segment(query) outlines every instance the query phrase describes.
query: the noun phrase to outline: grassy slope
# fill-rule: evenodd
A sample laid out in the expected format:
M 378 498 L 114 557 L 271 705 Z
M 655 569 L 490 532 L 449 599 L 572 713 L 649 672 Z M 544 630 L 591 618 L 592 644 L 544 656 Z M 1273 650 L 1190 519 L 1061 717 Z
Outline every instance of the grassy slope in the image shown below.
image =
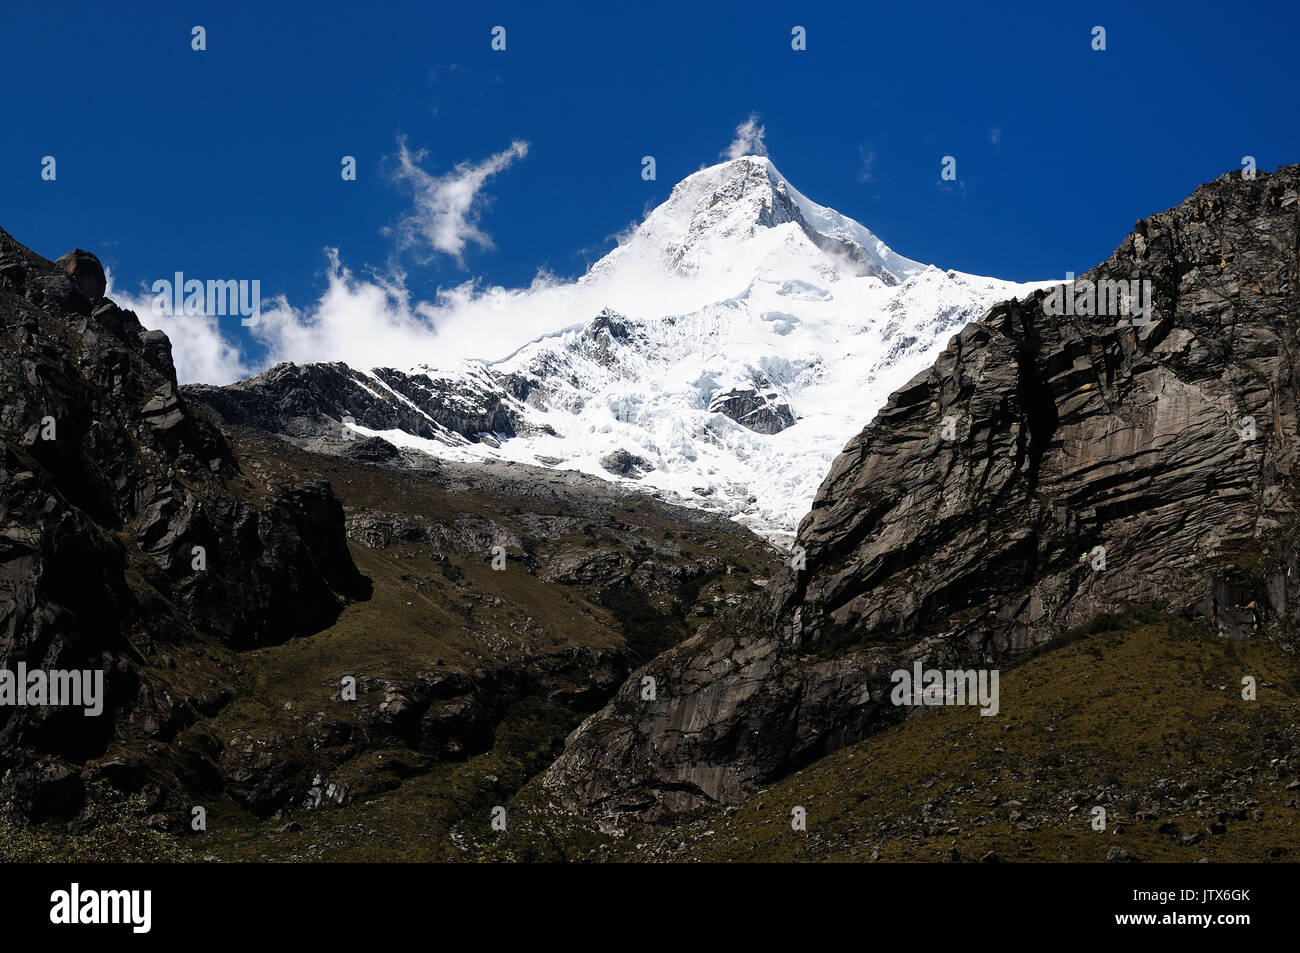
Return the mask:
M 978 860 L 993 852 L 1000 861 L 1102 861 L 1116 847 L 1143 861 L 1298 859 L 1300 850 L 1300 685 L 1294 660 L 1267 642 L 1233 642 L 1209 636 L 1177 620 L 1144 612 L 1065 639 L 1001 673 L 1001 713 L 983 718 L 975 708 L 932 708 L 859 744 L 843 749 L 762 791 L 738 809 L 700 818 L 674 831 L 640 832 L 615 840 L 572 829 L 570 837 L 586 836 L 590 856 L 618 860 L 770 861 L 857 860 L 911 861 Z M 505 837 L 482 836 L 484 856 L 547 856 L 545 845 L 572 824 L 539 809 L 542 796 L 534 785 L 519 798 L 516 828 Z M 1258 680 L 1257 701 L 1241 700 L 1241 678 L 1249 674 Z M 1101 804 L 1109 814 L 1105 833 L 1091 829 L 1092 808 Z M 807 832 L 792 830 L 791 808 L 806 808 Z M 1223 819 L 1224 833 L 1211 833 L 1206 825 Z M 1197 843 L 1183 844 L 1182 836 L 1200 833 Z
M 0 826 L 0 855 L 7 859 L 438 860 L 980 860 L 1099 861 L 1116 847 L 1143 861 L 1296 859 L 1300 854 L 1300 685 L 1294 660 L 1270 642 L 1228 642 L 1156 613 L 1137 613 L 1063 638 L 1002 669 L 1000 715 L 987 719 L 972 708 L 931 709 L 774 784 L 737 809 L 701 816 L 677 828 L 611 838 L 547 809 L 536 780 L 581 716 L 547 699 L 528 698 L 504 715 L 490 750 L 457 763 L 430 765 L 403 749 L 366 752 L 347 766 L 359 796 L 348 804 L 292 813 L 301 830 L 280 830 L 286 820 L 257 820 L 224 798 L 209 804 L 209 833 L 177 840 L 144 829 L 129 806 L 113 809 L 113 822 L 81 837 L 62 837 Z M 547 583 L 521 570 L 494 574 L 480 556 L 436 555 L 420 545 L 375 550 L 353 543 L 354 557 L 376 584 L 372 600 L 349 607 L 333 627 L 312 637 L 233 656 L 242 673 L 239 697 L 215 717 L 192 730 L 186 744 L 242 732 L 292 731 L 308 713 L 339 710 L 331 696 L 341 671 L 397 676 L 438 664 L 459 672 L 495 659 L 573 645 L 616 646 L 626 641 L 617 616 L 639 625 L 645 606 L 610 606 L 591 590 Z M 448 521 L 466 511 L 509 523 L 511 506 L 482 487 L 441 488 L 418 476 L 256 446 L 266 468 L 289 477 L 325 475 L 352 513 L 363 507 Z M 621 545 L 624 532 L 677 541 L 687 558 L 718 554 L 750 570 L 712 582 L 731 596 L 748 589 L 750 574 L 767 574 L 772 559 L 708 528 L 676 525 L 663 510 L 633 499 L 608 526 L 595 516 L 590 532 L 601 545 Z M 695 630 L 697 618 L 660 605 L 678 636 Z M 546 540 L 542 553 L 594 544 L 586 537 Z M 508 832 L 490 830 L 491 809 L 508 805 Z M 1097 833 L 1089 824 L 1094 805 L 1107 807 L 1108 829 Z M 1243 675 L 1257 678 L 1258 701 L 1240 699 Z M 807 832 L 791 830 L 790 809 L 807 810 Z
M 376 585 L 371 600 L 348 607 L 334 626 L 315 636 L 244 656 L 255 687 L 218 716 L 212 727 L 225 738 L 236 731 L 290 730 L 304 712 L 340 713 L 343 704 L 331 699 L 342 671 L 398 677 L 423 669 L 460 671 L 573 647 L 622 648 L 641 634 L 625 627 L 595 589 L 548 582 L 511 564 L 505 573 L 492 571 L 486 554 L 437 554 L 419 543 L 373 551 L 353 542 L 354 560 Z M 201 850 L 220 859 L 429 860 L 463 859 L 448 833 L 465 816 L 488 813 L 550 763 L 581 716 L 550 700 L 530 698 L 512 707 L 498 727 L 492 749 L 461 762 L 429 766 L 402 748 L 371 752 L 352 763 L 341 778 L 362 795 L 350 804 L 292 813 L 302 831 L 280 831 L 282 820 L 258 821 L 226 802 L 217 805 Z M 328 478 L 350 514 L 365 510 L 450 523 L 469 514 L 513 528 L 518 502 L 488 480 L 463 483 L 309 454 L 244 433 L 244 445 L 276 476 Z M 630 535 L 680 545 L 684 562 L 716 554 L 743 567 L 743 571 L 714 581 L 724 594 L 740 593 L 754 576 L 770 574 L 775 554 L 723 522 L 716 528 L 692 526 L 674 511 L 637 497 L 623 497 L 606 513 L 591 510 L 582 498 L 559 493 L 545 504 L 524 504 L 531 514 L 589 517 L 583 533 L 528 541 L 543 562 L 552 554 L 606 547 L 626 552 Z M 649 607 L 674 643 L 692 633 L 700 621 L 667 598 Z
M 603 549 L 630 553 L 638 540 L 679 547 L 678 564 L 719 556 L 738 570 L 654 599 L 547 581 L 512 561 L 505 572 L 492 571 L 488 553 L 436 551 L 426 544 L 405 543 L 377 550 L 350 540 L 354 561 L 375 584 L 371 600 L 347 606 L 333 627 L 274 647 L 233 653 L 217 645 L 188 645 L 174 653 L 177 668 L 157 664 L 151 671 L 162 685 L 219 677 L 237 693 L 230 705 L 184 732 L 174 748 L 140 740 L 113 746 L 105 758 L 135 755 L 174 770 L 184 752 L 237 737 L 304 736 L 304 725 L 322 712 L 330 720 L 353 718 L 353 710 L 334 697 L 341 675 L 407 678 L 420 671 L 468 672 L 579 647 L 629 650 L 639 659 L 686 638 L 704 621 L 692 608 L 751 591 L 753 578 L 771 575 L 777 554 L 733 524 L 613 491 L 590 497 L 558 483 L 522 503 L 530 517 L 582 518 L 582 529 L 536 538 L 535 524 L 524 523 L 515 489 L 494 479 L 420 473 L 311 454 L 255 432 L 240 431 L 236 441 L 250 497 L 266 495 L 266 482 L 328 479 L 350 515 L 367 511 L 449 525 L 466 518 L 484 518 L 523 537 L 541 570 L 554 555 Z M 529 697 L 508 711 L 497 728 L 492 749 L 459 762 L 437 764 L 406 748 L 371 749 L 346 763 L 331 779 L 346 783 L 355 800 L 273 820 L 258 820 L 226 797 L 204 798 L 209 831 L 197 837 L 170 838 L 144 828 L 138 803 L 112 804 L 111 791 L 98 791 L 106 823 L 75 837 L 0 824 L 0 859 L 27 859 L 434 860 L 463 858 L 448 834 L 461 819 L 500 804 L 552 760 L 581 716 L 552 700 Z M 279 831 L 291 819 L 302 831 Z

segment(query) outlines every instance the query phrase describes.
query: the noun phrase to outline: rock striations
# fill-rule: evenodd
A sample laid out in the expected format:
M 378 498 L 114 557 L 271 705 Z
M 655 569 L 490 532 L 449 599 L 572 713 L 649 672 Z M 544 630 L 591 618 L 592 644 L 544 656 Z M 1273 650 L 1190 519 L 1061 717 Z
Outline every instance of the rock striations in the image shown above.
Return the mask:
M 906 715 L 889 701 L 890 673 L 920 660 L 928 667 L 992 667 L 1101 615 L 1144 603 L 1203 622 L 1227 638 L 1272 638 L 1293 650 L 1300 625 L 1300 533 L 1297 529 L 1297 323 L 1300 319 L 1300 165 L 1249 180 L 1232 173 L 1200 188 L 1180 206 L 1139 222 L 1110 258 L 1069 288 L 1110 279 L 1150 281 L 1152 310 L 1146 324 L 1081 303 L 1072 315 L 1052 315 L 1045 292 L 997 305 L 954 337 L 933 366 L 903 386 L 835 461 L 799 529 L 793 562 L 755 600 L 637 672 L 608 705 L 577 728 L 544 780 L 552 800 L 614 826 L 742 799 L 766 783 Z M 655 701 L 643 699 L 642 677 L 656 679 Z

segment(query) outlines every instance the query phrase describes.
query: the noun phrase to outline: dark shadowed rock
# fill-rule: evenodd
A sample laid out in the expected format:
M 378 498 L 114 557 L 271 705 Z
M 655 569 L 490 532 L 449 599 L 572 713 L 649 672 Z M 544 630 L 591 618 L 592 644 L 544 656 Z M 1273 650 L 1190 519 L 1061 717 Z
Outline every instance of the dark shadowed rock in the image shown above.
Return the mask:
M 85 784 L 76 769 L 52 758 L 43 758 L 33 764 L 15 769 L 6 779 L 5 794 L 5 807 L 9 813 L 36 821 L 68 821 L 74 818 L 82 808 L 85 800 Z
M 638 479 L 646 473 L 654 469 L 654 465 L 642 457 L 631 453 L 624 449 L 619 449 L 601 458 L 600 465 L 607 471 L 613 474 L 634 479 Z
M 795 415 L 785 398 L 765 377 L 751 386 L 734 388 L 713 397 L 708 408 L 711 412 L 720 413 L 739 424 L 755 432 L 769 435 L 781 432 L 796 422 Z
M 76 249 L 72 252 L 64 255 L 56 261 L 55 265 L 71 277 L 76 286 L 85 297 L 93 302 L 103 297 L 106 287 L 106 278 L 101 264 L 95 255 L 81 249 Z
M 144 360 L 161 373 L 173 386 L 177 386 L 177 380 L 170 341 L 164 332 L 157 330 L 142 331 L 139 338 Z
M 357 440 L 349 445 L 343 452 L 348 458 L 369 462 L 382 462 L 399 459 L 401 455 L 399 449 L 387 440 L 377 436 Z
M 348 553 L 342 509 L 326 485 L 285 485 L 261 497 L 252 491 L 222 433 L 178 391 L 166 336 L 144 330 L 135 315 L 103 300 L 103 272 L 93 255 L 78 251 L 52 264 L 0 232 L 0 261 L 7 263 L 0 289 L 0 377 L 8 388 L 0 408 L 0 667 L 103 670 L 104 714 L 92 718 L 69 706 L 0 707 L 0 802 L 16 813 L 61 820 L 78 803 L 83 764 L 116 740 L 169 739 L 188 724 L 220 708 L 233 694 L 234 677 L 213 661 L 216 642 L 242 647 L 282 641 L 329 625 L 349 598 L 364 598 L 368 588 Z M 191 649 L 189 674 L 177 684 L 162 658 L 185 647 Z M 141 781 L 141 771 L 122 771 L 113 776 L 126 785 Z

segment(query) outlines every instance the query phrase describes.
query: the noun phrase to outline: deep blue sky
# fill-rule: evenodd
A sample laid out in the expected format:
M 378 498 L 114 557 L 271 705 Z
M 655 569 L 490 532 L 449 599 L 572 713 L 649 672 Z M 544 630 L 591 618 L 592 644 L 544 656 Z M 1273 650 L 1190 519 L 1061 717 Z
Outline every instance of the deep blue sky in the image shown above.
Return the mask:
M 399 256 L 419 297 L 474 276 L 508 286 L 526 283 L 540 267 L 572 277 L 612 245 L 609 238 L 666 197 L 675 181 L 718 159 L 738 122 L 757 112 L 775 165 L 807 196 L 862 221 L 902 255 L 965 271 L 1027 281 L 1085 269 L 1108 255 L 1137 219 L 1178 202 L 1195 187 L 1255 156 L 1264 170 L 1300 160 L 1299 4 L 1216 3 L 664 3 L 246 3 L 70 4 L 6 0 L 0 16 L 0 227 L 50 258 L 79 245 L 97 252 L 123 282 L 136 286 L 179 270 L 200 277 L 260 278 L 264 297 L 281 292 L 306 305 L 324 288 L 324 246 L 337 246 L 347 266 L 384 268 L 394 261 L 395 239 L 382 231 L 411 209 L 411 192 L 391 178 L 398 137 L 429 153 L 422 167 L 435 175 L 527 140 L 530 154 L 488 182 L 481 225 L 497 246 L 425 262 Z M 940 158 L 955 155 L 960 188 L 938 187 Z M 339 179 L 343 154 L 359 159 L 358 182 Z M 490 50 L 491 27 L 507 27 L 507 52 Z M 58 181 L 40 181 L 40 160 L 57 157 Z M 807 27 L 808 51 L 792 52 L 790 30 Z M 190 29 L 206 27 L 208 51 L 191 51 Z M 1107 28 L 1107 51 L 1090 50 L 1092 26 Z M 642 181 L 640 159 L 657 157 L 658 180 Z

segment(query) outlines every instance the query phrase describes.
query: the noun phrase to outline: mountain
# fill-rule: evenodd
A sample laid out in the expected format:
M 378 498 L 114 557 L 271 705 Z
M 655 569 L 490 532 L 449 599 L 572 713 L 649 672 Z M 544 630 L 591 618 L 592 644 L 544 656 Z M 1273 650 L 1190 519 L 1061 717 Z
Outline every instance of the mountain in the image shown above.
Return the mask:
M 1300 314 L 1300 166 L 1249 179 L 1228 174 L 1137 225 L 1112 256 L 1070 289 L 1044 289 L 999 303 L 940 346 L 933 365 L 900 384 L 831 463 L 786 555 L 724 513 L 668 504 L 632 489 L 660 464 L 640 446 L 606 454 L 619 479 L 513 461 L 445 459 L 343 426 L 336 414 L 388 414 L 445 446 L 491 446 L 480 428 L 500 412 L 527 438 L 519 398 L 496 367 L 472 362 L 440 373 L 359 372 L 340 364 L 277 368 L 250 385 L 177 389 L 168 340 L 107 299 L 99 261 L 82 250 L 50 263 L 0 232 L 0 367 L 5 385 L 0 472 L 0 667 L 103 671 L 104 715 L 49 704 L 0 705 L 0 859 L 444 860 L 845 859 L 1277 860 L 1293 848 L 1300 681 L 1296 674 L 1299 556 L 1296 345 Z M 806 209 L 787 187 L 788 205 L 757 198 L 745 213 L 789 221 L 703 228 L 698 242 L 668 238 L 658 219 L 605 268 L 622 275 L 680 264 L 688 290 L 718 255 L 673 252 L 748 238 L 831 236 L 863 286 L 888 295 L 922 278 L 865 236 Z M 973 707 L 893 702 L 894 674 L 914 667 L 1002 674 L 994 718 Z M 768 440 L 795 434 L 776 384 L 710 396 Z M 1097 288 L 1109 281 L 1139 281 L 1136 314 L 1096 313 Z M 613 309 L 597 318 L 612 343 L 643 318 Z M 1099 805 L 1113 821 L 1103 837 L 1088 826 Z
M 465 815 L 503 801 L 553 758 L 569 729 L 605 702 L 631 669 L 684 639 L 722 608 L 759 589 L 777 566 L 772 547 L 724 516 L 664 504 L 587 475 L 489 462 L 461 464 L 426 457 L 394 466 L 395 448 L 379 439 L 353 441 L 340 455 L 312 454 L 277 436 L 224 421 L 178 388 L 168 339 L 104 296 L 105 276 L 95 255 L 79 250 L 51 263 L 0 231 L 0 451 L 0 859 L 192 859 L 212 845 L 252 857 L 285 856 L 283 818 L 359 804 L 411 783 L 434 785 L 437 803 L 419 807 L 420 831 L 440 830 L 437 850 L 458 854 L 445 832 Z M 60 704 L 26 691 L 82 672 L 103 677 L 99 705 Z M 349 848 L 353 834 L 328 832 L 303 850 L 316 857 Z M 192 828 L 194 807 L 206 811 L 207 830 Z
M 1063 316 L 1045 291 L 1003 303 L 953 336 L 932 367 L 905 382 L 835 460 L 798 530 L 796 555 L 761 595 L 634 674 L 603 711 L 583 722 L 545 778 L 546 798 L 612 828 L 745 801 L 760 789 L 833 751 L 890 727 L 921 707 L 891 700 L 892 672 L 913 668 L 994 670 L 1066 636 L 1116 629 L 1125 613 L 1142 609 L 1226 639 L 1262 642 L 1284 657 L 1300 648 L 1300 494 L 1298 486 L 1297 329 L 1300 324 L 1300 167 L 1288 166 L 1271 175 L 1228 174 L 1196 190 L 1182 205 L 1140 221 L 1110 258 L 1081 278 L 1078 294 L 1104 280 L 1149 281 L 1151 312 L 1146 323 L 1087 306 Z M 1229 652 L 1210 678 L 1146 689 L 1235 699 L 1254 672 L 1238 667 Z M 1294 755 L 1294 736 L 1269 734 L 1256 763 L 1275 766 Z M 1294 697 L 1294 685 L 1269 680 L 1260 695 Z M 642 697 L 646 677 L 658 686 L 653 701 Z M 1062 706 L 1073 688 L 1060 683 Z
M 512 297 L 504 306 L 530 317 L 529 326 L 560 328 L 530 341 L 502 342 L 509 353 L 500 359 L 408 368 L 352 368 L 344 364 L 282 365 L 231 387 L 189 389 L 227 418 L 286 435 L 314 448 L 338 453 L 350 431 L 452 461 L 505 460 L 586 473 L 677 502 L 723 513 L 771 537 L 789 537 L 834 456 L 891 391 L 933 361 L 950 335 L 996 303 L 1034 287 L 936 269 L 902 257 L 857 222 L 807 199 L 790 185 L 767 158 L 750 156 L 703 169 L 677 184 L 668 200 L 575 284 Z

